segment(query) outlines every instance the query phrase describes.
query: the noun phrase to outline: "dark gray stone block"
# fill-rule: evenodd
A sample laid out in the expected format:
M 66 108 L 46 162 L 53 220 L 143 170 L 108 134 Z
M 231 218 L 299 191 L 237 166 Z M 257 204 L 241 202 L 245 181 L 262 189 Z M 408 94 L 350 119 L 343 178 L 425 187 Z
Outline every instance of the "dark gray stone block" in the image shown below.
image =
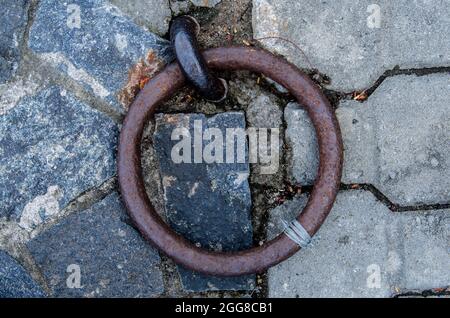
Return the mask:
M 207 163 L 203 160 L 199 163 L 194 163 L 194 147 L 191 152 L 191 163 L 175 163 L 171 157 L 172 148 L 180 141 L 171 140 L 173 129 L 182 127 L 187 129 L 194 137 L 194 121 L 201 121 L 202 132 L 207 128 L 219 128 L 226 137 L 225 128 L 240 128 L 245 129 L 245 119 L 243 114 L 230 112 L 209 118 L 202 114 L 157 115 L 157 125 L 154 137 L 154 145 L 159 159 L 164 192 L 166 209 L 170 225 L 176 231 L 194 243 L 208 249 L 225 251 L 246 249 L 252 246 L 252 225 L 250 216 L 251 204 L 251 199 L 248 181 L 249 169 L 248 159 L 243 163 L 237 163 L 237 143 L 235 143 L 235 158 L 234 163 Z M 253 276 L 249 276 L 234 278 L 221 278 L 202 275 L 180 268 L 181 279 L 186 290 L 194 291 L 213 290 L 242 290 L 251 289 L 254 283 Z M 202 150 L 210 142 L 203 142 Z M 247 146 L 245 142 L 245 156 L 247 157 Z
M 0 8 L 1 12 L 0 17 L 0 84 L 10 79 L 18 67 L 20 60 L 20 55 L 19 46 L 24 34 L 27 20 L 27 14 L 29 3 L 27 0 L 2 0 L 0 3 Z
M 28 243 L 30 251 L 47 280 L 54 297 L 149 297 L 161 294 L 163 290 L 162 274 L 159 267 L 160 259 L 157 251 L 150 246 L 130 224 L 130 221 L 119 198 L 118 194 L 114 193 L 87 210 L 79 213 L 72 214 L 57 225 L 44 232 Z M 76 288 L 70 276 L 73 265 L 79 266 L 80 280 L 80 288 Z M 71 284 L 67 284 L 68 279 Z
M 118 131 L 117 125 L 107 116 L 83 104 L 66 91 L 55 86 L 40 92 L 33 97 L 27 98 L 1 118 L 0 125 L 0 216 L 20 221 L 21 226 L 30 230 L 48 218 L 54 216 L 76 196 L 92 187 L 100 184 L 115 174 L 115 150 Z
M 19 264 L 9 255 L 5 251 L 0 251 L 0 298 L 30 298 L 45 297 L 44 293 L 37 283 L 33 280 L 24 268 Z

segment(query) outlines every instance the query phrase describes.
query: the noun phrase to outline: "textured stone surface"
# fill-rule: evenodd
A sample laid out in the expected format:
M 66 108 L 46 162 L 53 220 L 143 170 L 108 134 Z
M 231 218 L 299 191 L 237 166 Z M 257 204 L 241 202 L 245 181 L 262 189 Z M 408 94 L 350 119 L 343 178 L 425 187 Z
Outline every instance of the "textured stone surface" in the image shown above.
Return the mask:
M 255 150 L 258 154 L 258 163 L 252 164 L 252 169 L 251 182 L 259 184 L 277 186 L 281 186 L 283 178 L 282 167 L 280 167 L 282 152 L 283 142 L 281 138 L 282 120 L 283 112 L 271 96 L 265 94 L 261 94 L 251 101 L 247 108 L 246 115 L 249 127 L 257 128 L 258 138 L 258 149 L 255 144 Z M 264 132 L 267 133 L 268 143 L 260 142 Z M 267 163 L 265 159 L 260 155 L 269 156 L 274 159 Z M 276 153 L 271 153 L 272 146 L 276 149 Z M 267 132 L 260 131 L 259 128 L 268 129 Z M 260 169 L 265 166 L 265 170 Z M 278 141 L 273 140 L 275 137 Z
M 0 84 L 0 97 L 1 95 L 0 104 L 0 116 L 5 114 L 8 110 L 16 106 L 21 99 L 26 96 L 35 94 L 39 87 L 39 85 L 33 80 L 29 78 L 23 79 L 22 77 L 4 84 Z
M 190 1 L 186 0 L 182 1 L 176 0 L 169 0 L 170 8 L 174 16 L 177 16 L 183 14 L 187 14 L 190 10 L 192 6 L 192 4 Z
M 450 29 L 450 4 L 449 0 L 433 1 L 416 1 L 402 0 L 398 1 L 382 0 L 374 2 L 370 0 L 358 1 L 347 0 L 337 1 L 327 1 L 303 0 L 294 2 L 285 0 L 253 0 L 253 24 L 254 38 L 277 36 L 293 41 L 304 51 L 304 55 L 289 42 L 271 39 L 261 41 L 268 49 L 284 55 L 298 66 L 306 68 L 315 68 L 331 77 L 330 88 L 341 91 L 361 90 L 370 87 L 384 72 L 397 66 L 401 68 L 417 68 L 450 65 L 450 42 L 446 39 Z M 380 20 L 376 19 L 379 11 Z
M 163 292 L 162 274 L 159 268 L 160 259 L 158 254 L 140 235 L 130 224 L 130 220 L 117 194 L 113 193 L 89 209 L 69 216 L 57 225 L 44 232 L 28 243 L 31 253 L 46 278 L 54 297 L 149 297 L 157 295 Z M 75 273 L 70 265 L 78 265 L 80 272 L 80 288 L 68 288 L 67 280 L 72 283 L 71 274 Z
M 450 241 L 450 210 L 425 211 L 393 213 L 370 193 L 363 191 L 346 191 L 339 194 L 331 213 L 309 247 L 299 252 L 287 261 L 269 270 L 269 297 L 388 297 L 400 290 L 418 289 L 423 290 L 450 285 L 450 274 L 448 249 Z M 291 221 L 296 215 L 299 208 L 305 205 L 307 197 L 301 196 L 271 211 L 271 224 L 269 224 L 269 237 L 281 232 L 281 219 Z
M 139 87 L 139 81 L 135 78 L 150 74 L 163 62 L 171 60 L 172 54 L 168 42 L 136 25 L 114 6 L 103 0 L 81 0 L 73 1 L 70 5 L 58 0 L 44 0 L 39 3 L 34 23 L 31 29 L 29 43 L 30 48 L 45 60 L 85 86 L 89 91 L 109 102 L 115 109 L 121 111 L 121 106 L 128 106 L 123 100 L 123 88 L 130 85 L 133 80 Z M 128 78 L 130 69 L 134 66 L 132 76 Z
M 450 105 L 448 101 L 450 97 L 450 78 L 447 73 L 422 77 L 410 76 L 402 76 L 386 80 L 364 106 L 369 114 L 372 111 L 374 121 L 372 122 L 377 138 L 376 145 L 378 151 L 374 153 L 378 160 L 378 167 L 372 165 L 373 169 L 378 169 L 378 178 L 373 183 L 393 201 L 405 205 L 411 205 L 417 203 L 433 204 L 450 202 L 450 180 L 448 176 L 450 172 Z
M 5 252 L 0 250 L 0 298 L 28 298 L 45 297 L 44 293 L 37 283 L 33 280 L 24 268 Z
M 156 128 L 154 136 L 154 144 L 159 161 L 168 220 L 172 228 L 194 243 L 207 249 L 228 251 L 246 249 L 252 245 L 252 227 L 250 217 L 251 200 L 248 181 L 249 169 L 248 163 L 217 163 L 176 163 L 171 159 L 172 148 L 180 141 L 170 139 L 174 129 L 183 127 L 193 138 L 195 131 L 201 132 L 200 128 L 194 130 L 195 121 L 201 121 L 200 126 L 203 132 L 207 128 L 219 128 L 225 137 L 225 128 L 245 128 L 245 119 L 243 113 L 229 112 L 208 118 L 202 114 L 190 114 L 158 115 L 156 121 Z M 235 290 L 252 288 L 253 280 L 251 276 L 232 278 L 221 278 L 205 276 L 179 268 L 184 288 L 191 291 L 214 290 Z M 190 156 L 194 162 L 194 148 Z M 203 147 L 210 143 L 204 142 Z M 190 145 L 184 149 L 191 149 Z
M 366 102 L 342 101 L 337 111 L 344 141 L 344 183 L 369 183 L 374 185 L 393 202 L 406 206 L 418 204 L 433 204 L 450 202 L 450 181 L 447 176 L 450 172 L 450 145 L 447 140 L 450 133 L 450 105 L 447 101 L 450 97 L 450 80 L 445 73 L 424 76 L 406 75 L 392 77 L 385 80 L 369 98 Z M 293 106 L 286 109 L 285 116 L 288 124 L 287 133 L 288 144 L 293 148 L 293 158 L 291 167 L 295 181 L 299 183 L 311 183 L 315 176 L 311 171 L 316 171 L 317 159 L 314 132 L 305 112 Z
M 337 117 L 340 124 L 344 146 L 344 164 L 342 181 L 345 183 L 367 183 L 374 182 L 377 178 L 377 172 L 378 159 L 376 155 L 377 149 L 377 137 L 373 124 L 377 124 L 373 115 L 373 111 L 360 103 L 354 102 L 342 102 L 336 112 Z M 396 112 L 397 103 L 390 105 L 392 111 Z M 409 116 L 415 116 L 413 112 Z M 346 106 L 347 104 L 352 106 Z
M 73 198 L 91 187 L 99 185 L 115 174 L 115 148 L 117 136 L 117 126 L 110 118 L 75 99 L 70 93 L 57 87 L 51 87 L 32 97 L 23 99 L 17 106 L 2 116 L 0 123 L 0 187 L 1 191 L 0 216 L 18 220 L 21 226 L 29 230 L 44 221 L 56 215 Z
M 368 117 L 372 122 L 372 117 L 366 109 L 362 108 L 360 103 L 352 103 L 352 107 L 341 107 L 337 109 L 336 114 L 340 125 L 344 146 L 344 162 L 342 182 L 347 183 L 367 183 L 371 180 L 376 180 L 376 158 L 372 155 L 376 150 L 376 139 L 374 130 L 372 125 L 367 121 Z M 286 141 L 289 148 L 289 164 L 288 169 L 291 182 L 302 185 L 312 185 L 317 175 L 319 161 L 317 139 L 313 125 L 306 111 L 299 104 L 292 102 L 287 105 L 284 115 L 287 124 L 286 135 Z
M 285 121 L 287 125 L 285 137 L 289 150 L 289 157 L 288 175 L 292 182 L 303 185 L 308 184 L 313 184 L 318 170 L 318 152 L 317 141 L 314 128 L 310 119 L 306 111 L 296 103 L 292 103 L 287 104 L 284 115 Z
M 269 96 L 265 94 L 260 94 L 256 99 L 251 102 L 247 109 L 247 119 L 251 127 L 264 128 L 279 128 L 282 123 L 282 113 L 279 106 Z
M 0 17 L 1 33 L 0 31 L 0 83 L 7 81 L 15 72 L 20 61 L 20 56 L 19 47 L 23 38 L 24 33 L 27 20 L 27 12 L 29 4 L 29 1 L 25 0 L 2 0 L 0 3 L 0 8 L 2 13 Z
M 150 31 L 162 36 L 168 32 L 169 27 L 169 23 L 171 19 L 171 12 L 168 0 L 109 0 L 112 4 L 116 6 L 124 13 L 133 19 L 134 22 L 144 27 Z
M 155 209 L 163 218 L 165 214 L 164 193 L 161 181 L 161 174 L 159 168 L 158 156 L 153 145 L 153 135 L 155 127 L 154 121 L 149 122 L 144 131 L 141 149 L 141 163 L 144 181 L 147 194 Z

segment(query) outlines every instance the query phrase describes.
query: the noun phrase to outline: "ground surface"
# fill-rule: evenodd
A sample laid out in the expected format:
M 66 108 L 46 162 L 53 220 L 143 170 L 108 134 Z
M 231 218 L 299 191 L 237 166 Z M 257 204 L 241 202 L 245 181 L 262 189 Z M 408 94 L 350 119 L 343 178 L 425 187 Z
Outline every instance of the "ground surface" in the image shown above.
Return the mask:
M 450 276 L 450 54 L 450 1 L 340 1 L 336 2 L 251 0 L 234 1 L 118 0 L 75 0 L 69 4 L 54 0 L 0 0 L 0 174 L 0 297 L 193 297 L 197 296 L 280 297 L 342 297 L 449 296 Z M 259 45 L 288 59 L 309 74 L 330 99 L 341 127 L 344 143 L 344 167 L 341 190 L 329 217 L 310 245 L 285 262 L 260 275 L 231 278 L 204 276 L 179 266 L 145 242 L 129 218 L 121 200 L 116 177 L 117 140 L 126 111 L 142 86 L 174 56 L 167 39 L 170 22 L 175 16 L 187 13 L 197 18 L 201 25 L 199 40 L 202 48 L 231 45 Z M 315 179 L 318 161 L 314 130 L 305 111 L 284 88 L 259 74 L 224 72 L 230 91 L 224 103 L 208 103 L 190 88 L 184 88 L 161 108 L 161 112 L 146 128 L 142 144 L 142 166 L 147 191 L 155 207 L 172 228 L 201 247 L 220 251 L 237 250 L 260 244 L 283 231 L 282 221 L 291 221 L 305 204 Z M 279 159 L 275 173 L 264 174 L 267 165 L 249 162 L 216 164 L 200 163 L 174 164 L 170 155 L 175 142 L 170 137 L 175 127 L 192 131 L 198 119 L 206 128 L 268 128 L 279 131 Z M 252 152 L 246 143 L 245 156 Z

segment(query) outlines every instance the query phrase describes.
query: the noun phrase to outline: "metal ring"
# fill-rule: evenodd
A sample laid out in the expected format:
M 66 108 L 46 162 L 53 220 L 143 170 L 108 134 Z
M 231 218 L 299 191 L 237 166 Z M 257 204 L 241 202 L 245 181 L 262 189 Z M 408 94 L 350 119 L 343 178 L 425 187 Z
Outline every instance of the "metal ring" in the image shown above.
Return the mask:
M 142 235 L 158 248 L 178 263 L 189 269 L 212 275 L 231 276 L 262 272 L 288 258 L 301 248 L 283 233 L 267 243 L 244 251 L 232 252 L 214 252 L 199 248 L 172 230 L 160 217 L 150 202 L 145 189 L 141 168 L 141 142 L 144 126 L 160 105 L 184 85 L 185 79 L 177 63 L 173 63 L 147 83 L 130 108 L 124 122 L 120 137 L 118 153 L 118 175 L 121 192 L 126 208 Z M 328 214 L 334 202 L 339 188 L 342 170 L 342 141 L 339 125 L 328 101 L 318 87 L 304 74 L 298 68 L 282 59 L 266 51 L 250 47 L 211 48 L 203 53 L 208 66 L 218 70 L 239 70 L 244 69 L 263 74 L 287 88 L 307 111 L 315 128 L 318 141 L 320 161 L 317 178 L 306 206 L 296 219 L 312 237 L 316 233 Z
M 170 38 L 175 51 L 176 59 L 185 77 L 200 93 L 206 99 L 213 102 L 220 102 L 226 98 L 227 92 L 227 85 L 225 80 L 218 78 L 211 73 L 208 68 L 205 60 L 200 52 L 196 38 L 200 27 L 197 21 L 192 16 L 181 16 L 174 20 L 170 28 Z

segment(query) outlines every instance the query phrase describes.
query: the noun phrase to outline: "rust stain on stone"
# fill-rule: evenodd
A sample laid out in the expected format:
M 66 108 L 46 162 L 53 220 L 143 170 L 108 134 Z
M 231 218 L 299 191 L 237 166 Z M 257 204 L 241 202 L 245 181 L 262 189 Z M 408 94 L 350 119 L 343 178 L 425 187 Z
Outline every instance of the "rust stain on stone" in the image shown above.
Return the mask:
M 367 100 L 368 96 L 367 92 L 365 91 L 361 91 L 363 92 L 354 92 L 353 95 L 353 99 L 357 101 L 363 102 L 363 101 Z
M 164 66 L 164 62 L 160 59 L 158 57 L 154 51 L 150 50 L 145 57 L 140 59 L 129 71 L 127 83 L 118 95 L 118 100 L 127 111 L 129 107 L 139 92 L 151 78 L 157 74 Z

